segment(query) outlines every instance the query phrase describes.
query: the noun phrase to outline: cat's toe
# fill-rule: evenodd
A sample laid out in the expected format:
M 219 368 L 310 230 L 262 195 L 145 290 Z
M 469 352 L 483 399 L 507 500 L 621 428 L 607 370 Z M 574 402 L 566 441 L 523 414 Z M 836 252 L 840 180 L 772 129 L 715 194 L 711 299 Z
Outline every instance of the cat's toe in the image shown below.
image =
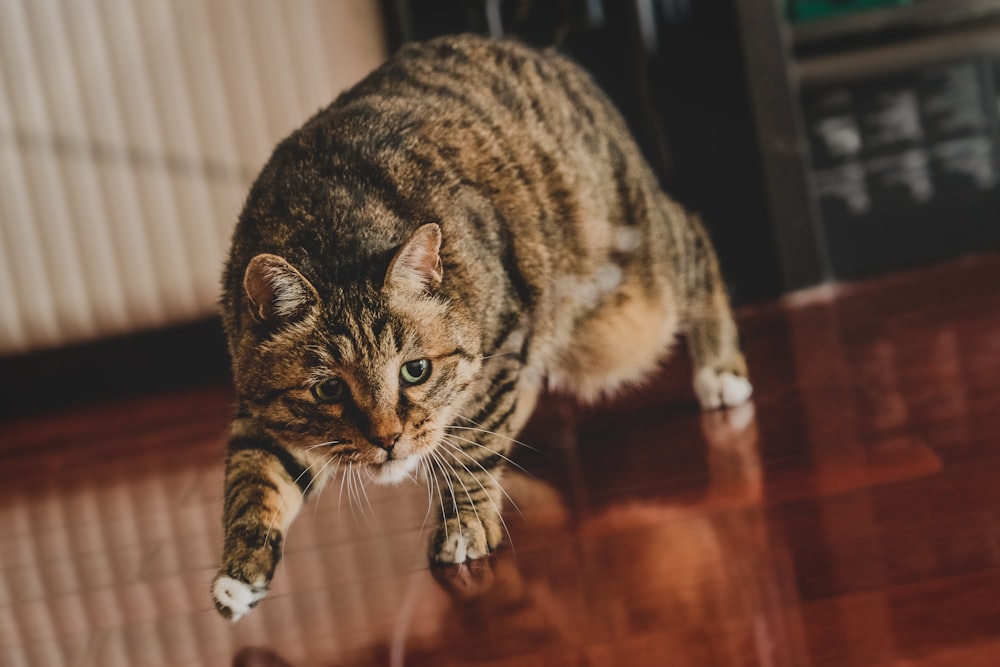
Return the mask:
M 482 558 L 488 555 L 488 551 L 477 546 L 474 541 L 463 533 L 457 533 L 447 537 L 434 555 L 434 559 L 439 563 L 458 564 L 471 560 Z
M 212 595 L 217 609 L 222 616 L 234 622 L 238 620 L 256 606 L 267 594 L 267 588 L 263 586 L 254 586 L 225 575 L 219 574 L 212 584 Z
M 723 405 L 727 407 L 733 407 L 741 405 L 748 401 L 752 393 L 752 386 L 747 378 L 726 372 L 720 375 L 721 387 L 721 396 Z
M 459 564 L 464 563 L 467 557 L 468 547 L 468 540 L 460 533 L 449 535 L 440 546 L 435 555 L 435 559 L 439 562 L 444 563 Z
M 453 530 L 442 536 L 436 541 L 431 553 L 431 557 L 435 562 L 443 564 L 460 564 L 470 560 L 482 558 L 489 554 L 489 550 L 486 544 L 486 540 L 481 528 L 476 532 L 472 526 L 467 526 L 462 531 Z
M 752 393 L 752 386 L 747 378 L 727 371 L 719 372 L 711 368 L 702 368 L 696 375 L 694 381 L 695 392 L 703 409 L 707 410 L 742 405 L 748 401 Z

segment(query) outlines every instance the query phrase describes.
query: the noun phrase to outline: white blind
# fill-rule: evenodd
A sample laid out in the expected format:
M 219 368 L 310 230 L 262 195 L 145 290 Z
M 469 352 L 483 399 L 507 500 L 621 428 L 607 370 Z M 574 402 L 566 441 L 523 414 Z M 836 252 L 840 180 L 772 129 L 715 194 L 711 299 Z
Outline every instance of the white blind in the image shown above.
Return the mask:
M 0 355 L 194 319 L 214 312 L 218 298 L 219 278 L 229 236 L 250 183 L 276 142 L 382 61 L 385 51 L 377 0 L 0 0 Z

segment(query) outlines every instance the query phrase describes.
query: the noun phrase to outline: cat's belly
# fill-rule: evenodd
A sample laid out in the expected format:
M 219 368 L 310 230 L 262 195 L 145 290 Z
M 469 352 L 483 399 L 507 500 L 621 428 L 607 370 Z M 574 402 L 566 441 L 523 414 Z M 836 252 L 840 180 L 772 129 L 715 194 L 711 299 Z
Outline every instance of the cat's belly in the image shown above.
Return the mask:
M 564 347 L 559 351 L 548 370 L 548 383 L 551 388 L 575 394 L 584 401 L 591 401 L 612 394 L 629 385 L 646 379 L 668 352 L 678 330 L 679 319 L 674 300 L 668 293 L 652 295 L 635 275 L 625 278 L 584 316 L 575 318 Z

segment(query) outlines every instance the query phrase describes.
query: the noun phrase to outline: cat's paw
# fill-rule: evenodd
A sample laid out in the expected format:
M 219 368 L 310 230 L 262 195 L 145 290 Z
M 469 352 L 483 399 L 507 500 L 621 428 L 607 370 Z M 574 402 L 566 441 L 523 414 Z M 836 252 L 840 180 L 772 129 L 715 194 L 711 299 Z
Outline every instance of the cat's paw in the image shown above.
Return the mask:
M 267 585 L 252 585 L 220 573 L 213 582 L 211 590 L 216 608 L 223 617 L 234 622 L 238 620 L 256 606 L 268 593 Z
M 500 530 L 491 525 L 485 527 L 477 519 L 465 524 L 452 520 L 448 522 L 447 527 L 443 524 L 438 527 L 437 534 L 431 544 L 430 557 L 433 562 L 444 564 L 457 564 L 486 557 L 500 543 Z
M 464 530 L 454 532 L 448 535 L 436 545 L 431 555 L 435 562 L 445 564 L 460 564 L 470 560 L 482 558 L 488 555 L 489 551 L 485 544 L 485 538 L 474 534 L 468 527 Z
M 728 371 L 719 372 L 711 368 L 703 368 L 696 373 L 694 380 L 694 389 L 702 408 L 707 410 L 725 407 L 733 407 L 747 403 L 752 393 L 752 386 L 747 378 Z

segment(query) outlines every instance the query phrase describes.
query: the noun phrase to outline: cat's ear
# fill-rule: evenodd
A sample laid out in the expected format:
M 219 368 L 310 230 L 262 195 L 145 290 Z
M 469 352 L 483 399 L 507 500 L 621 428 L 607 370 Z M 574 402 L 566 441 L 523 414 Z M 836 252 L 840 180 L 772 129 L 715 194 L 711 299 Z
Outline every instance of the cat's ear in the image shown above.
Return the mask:
M 386 274 L 385 285 L 387 289 L 400 289 L 418 292 L 432 291 L 440 285 L 442 278 L 442 265 L 439 253 L 442 239 L 440 227 L 434 223 L 429 223 L 418 228 L 401 247 L 393 259 Z
M 251 259 L 244 275 L 244 289 L 249 300 L 254 318 L 259 321 L 283 324 L 298 321 L 307 314 L 309 310 L 318 304 L 318 294 L 309 281 L 283 258 L 270 254 L 259 254 Z

